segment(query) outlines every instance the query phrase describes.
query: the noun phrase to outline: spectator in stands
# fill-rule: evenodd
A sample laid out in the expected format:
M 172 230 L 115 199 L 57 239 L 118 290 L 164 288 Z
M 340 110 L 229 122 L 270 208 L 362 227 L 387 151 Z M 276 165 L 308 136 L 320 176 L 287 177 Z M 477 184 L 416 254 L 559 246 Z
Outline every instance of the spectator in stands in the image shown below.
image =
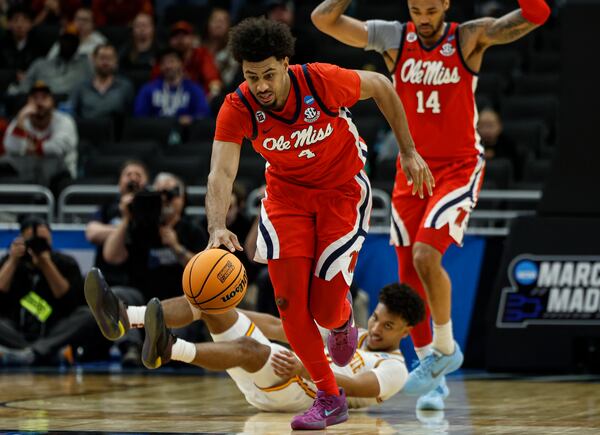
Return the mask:
M 79 56 L 91 57 L 94 50 L 98 45 L 106 43 L 106 37 L 94 29 L 94 22 L 92 10 L 84 6 L 76 11 L 73 23 L 77 29 L 80 40 L 76 55 Z M 59 44 L 57 41 L 51 48 L 47 56 L 49 59 L 56 58 L 59 53 Z
M 4 144 L 8 157 L 24 182 L 32 182 L 48 186 L 56 193 L 60 191 L 71 179 L 76 177 L 78 135 L 75 123 L 70 116 L 55 110 L 55 101 L 50 88 L 45 82 L 38 81 L 31 88 L 26 105 L 21 109 L 15 119 L 10 123 L 5 136 Z
M 134 115 L 140 117 L 177 117 L 181 124 L 188 125 L 196 118 L 210 117 L 210 111 L 202 88 L 191 80 L 184 78 L 183 61 L 180 53 L 170 47 L 162 52 L 159 58 L 161 77 L 143 86 L 136 97 Z
M 57 57 L 52 59 L 38 59 L 29 68 L 21 84 L 19 91 L 24 94 L 36 81 L 42 80 L 51 88 L 54 94 L 68 95 L 82 82 L 88 79 L 92 76 L 91 64 L 87 58 L 76 56 L 79 44 L 79 37 L 77 29 L 72 25 L 68 25 L 63 31 L 59 38 L 59 53 Z
M 115 231 L 122 219 L 120 208 L 120 203 L 122 200 L 131 201 L 127 196 L 133 197 L 137 192 L 145 190 L 149 179 L 148 169 L 144 163 L 138 160 L 127 160 L 123 165 L 120 173 L 118 182 L 119 198 L 112 202 L 102 205 L 91 221 L 87 224 L 85 232 L 87 240 L 97 246 L 95 262 L 95 266 L 101 269 L 110 285 L 121 285 L 125 286 L 130 284 L 127 270 L 125 265 L 111 265 L 105 261 L 102 253 L 103 245 L 110 234 Z
M 94 65 L 95 75 L 91 80 L 84 82 L 72 93 L 72 107 L 74 115 L 81 118 L 113 118 L 125 116 L 130 112 L 134 96 L 134 91 L 130 81 L 115 75 L 118 69 L 117 54 L 115 47 L 110 44 L 103 44 L 96 47 L 92 59 Z
M 481 139 L 481 143 L 484 148 L 484 155 L 487 161 L 496 158 L 506 158 L 512 162 L 515 173 L 515 177 L 519 180 L 522 169 L 522 165 L 515 142 L 503 132 L 503 125 L 499 114 L 493 109 L 488 107 L 481 110 L 479 114 L 477 129 Z
M 92 7 L 97 26 L 125 26 L 131 24 L 134 18 L 140 13 L 153 14 L 153 6 L 151 0 L 92 0 Z
M 31 7 L 35 15 L 34 25 L 58 25 L 64 22 L 68 22 L 72 21 L 77 10 L 81 7 L 83 2 L 80 0 L 31 0 Z
M 218 69 L 216 65 L 213 57 L 206 47 L 194 47 L 195 38 L 193 28 L 191 24 L 185 21 L 178 21 L 171 27 L 170 32 L 169 46 L 180 54 L 184 62 L 184 69 L 186 77 L 202 86 L 209 99 L 219 94 L 222 88 L 222 84 Z M 157 76 L 159 72 L 159 65 L 155 65 L 153 72 L 153 77 Z
M 318 43 L 311 33 L 306 32 L 305 27 L 295 25 L 295 9 L 294 2 L 289 0 L 266 0 L 265 4 L 267 10 L 266 15 L 268 19 L 286 24 L 291 29 L 293 34 L 296 38 L 295 51 L 293 58 L 293 63 L 297 63 L 301 64 L 314 61 L 316 49 Z
M 143 294 L 131 285 L 130 272 L 128 262 L 117 265 L 110 264 L 103 258 L 103 247 L 106 240 L 117 228 L 121 221 L 120 203 L 123 198 L 129 196 L 133 197 L 136 193 L 145 190 L 149 179 L 148 170 L 144 163 L 138 160 L 129 160 L 124 163 L 120 172 L 118 183 L 119 198 L 114 201 L 102 205 L 92 220 L 87 224 L 85 232 L 87 240 L 97 246 L 95 261 L 95 267 L 99 268 L 120 298 L 129 305 L 144 305 L 147 301 Z M 141 332 L 131 329 L 117 344 L 122 354 L 122 364 L 126 366 L 140 366 L 140 353 L 142 338 Z
M 224 88 L 230 88 L 240 81 L 236 77 L 240 72 L 240 67 L 231 54 L 228 48 L 228 33 L 231 26 L 231 20 L 229 12 L 225 9 L 217 7 L 212 10 L 209 17 L 205 34 L 202 40 L 202 45 L 209 50 L 212 55 L 219 70 L 221 78 Z
M 140 192 L 134 195 L 130 194 L 123 195 L 120 202 L 121 221 L 116 230 L 111 232 L 105 241 L 103 252 L 104 259 L 111 264 L 122 264 L 127 262 L 130 271 L 131 285 L 143 291 L 148 301 L 151 297 L 166 298 L 182 295 L 181 277 L 184 267 L 193 255 L 206 247 L 208 240 L 206 232 L 185 214 L 186 196 L 186 186 L 180 178 L 171 173 L 160 173 L 155 178 L 152 192 Z
M 158 44 L 155 38 L 155 29 L 153 17 L 146 13 L 139 13 L 134 19 L 131 27 L 132 29 L 131 38 L 121 49 L 119 54 L 120 64 L 123 69 L 151 69 L 155 63 L 159 49 Z
M 32 35 L 32 15 L 29 10 L 21 6 L 15 6 L 8 10 L 8 31 L 0 41 L 0 66 L 3 68 L 16 70 L 16 81 L 20 83 L 26 71 L 34 60 L 43 55 L 38 42 Z
M 81 271 L 76 261 L 73 257 L 52 250 L 52 235 L 48 224 L 40 217 L 30 216 L 21 221 L 20 234 L 10 245 L 9 253 L 0 260 L 0 362 L 11 365 L 26 365 L 55 362 L 59 352 L 64 346 L 70 345 L 74 347 L 87 343 L 91 334 L 98 336 L 94 331 L 94 319 L 85 304 Z

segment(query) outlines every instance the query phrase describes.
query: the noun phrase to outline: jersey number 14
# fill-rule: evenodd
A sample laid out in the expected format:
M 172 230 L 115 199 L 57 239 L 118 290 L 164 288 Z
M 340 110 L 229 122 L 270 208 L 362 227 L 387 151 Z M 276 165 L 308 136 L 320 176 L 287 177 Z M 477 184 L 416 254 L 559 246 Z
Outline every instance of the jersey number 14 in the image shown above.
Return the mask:
M 441 108 L 439 100 L 439 94 L 437 90 L 433 90 L 429 95 L 426 100 L 423 91 L 417 91 L 417 113 L 425 113 L 426 109 L 431 109 L 432 113 L 437 114 L 441 113 Z

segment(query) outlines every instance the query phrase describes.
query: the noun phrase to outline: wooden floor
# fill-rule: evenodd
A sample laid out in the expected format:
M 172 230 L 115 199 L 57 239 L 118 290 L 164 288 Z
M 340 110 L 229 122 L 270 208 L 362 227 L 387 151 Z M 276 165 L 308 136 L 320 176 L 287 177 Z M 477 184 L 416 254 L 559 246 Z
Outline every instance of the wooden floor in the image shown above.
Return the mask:
M 188 432 L 200 433 L 283 434 L 292 432 L 289 427 L 290 414 L 260 413 L 248 405 L 229 378 L 221 376 L 146 375 L 121 373 L 100 375 L 83 373 L 54 374 L 0 373 L 0 431 L 137 432 L 171 433 Z M 455 377 L 449 383 L 451 393 L 445 413 L 427 413 L 415 415 L 415 400 L 399 395 L 382 405 L 362 411 L 352 411 L 349 422 L 327 429 L 328 434 L 504 434 L 600 434 L 600 382 L 552 382 L 545 380 L 463 380 Z

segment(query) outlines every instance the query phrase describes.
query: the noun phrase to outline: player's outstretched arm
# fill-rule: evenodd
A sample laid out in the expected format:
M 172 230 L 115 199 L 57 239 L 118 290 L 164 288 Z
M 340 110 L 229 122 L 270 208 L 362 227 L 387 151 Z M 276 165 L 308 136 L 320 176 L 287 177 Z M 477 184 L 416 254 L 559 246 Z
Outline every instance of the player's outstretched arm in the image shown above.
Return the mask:
M 326 0 L 319 4 L 313 11 L 311 15 L 311 19 L 314 25 L 322 32 L 348 45 L 363 48 L 367 46 L 368 42 L 368 35 L 366 23 L 343 14 L 351 2 L 351 0 Z
M 255 323 L 256 327 L 261 330 L 268 339 L 285 343 L 288 343 L 288 340 L 283 329 L 282 323 L 280 319 L 274 316 L 269 314 L 246 310 L 240 310 L 240 311 L 247 315 L 250 320 Z
M 430 197 L 435 184 L 433 176 L 427 164 L 417 152 L 409 128 L 404 108 L 390 80 L 380 73 L 358 70 L 361 81 L 361 100 L 373 98 L 392 129 L 399 145 L 401 165 L 409 184 L 413 186 L 412 194 L 418 193 L 420 197 L 424 197 L 424 185 Z
M 524 36 L 544 23 L 548 18 L 550 14 L 550 9 L 544 0 L 518 0 L 521 8 L 505 15 L 499 18 L 483 18 L 463 23 L 460 27 L 460 41 L 463 48 L 463 54 L 468 54 L 479 49 L 484 49 L 490 46 L 510 43 Z
M 207 248 L 217 248 L 222 245 L 233 252 L 236 250 L 243 250 L 235 234 L 227 230 L 226 225 L 226 214 L 230 204 L 232 188 L 237 172 L 239 165 L 241 146 L 235 143 L 219 141 L 215 140 L 213 143 L 210 172 L 208 178 L 207 193 L 205 203 L 208 224 L 209 240 Z

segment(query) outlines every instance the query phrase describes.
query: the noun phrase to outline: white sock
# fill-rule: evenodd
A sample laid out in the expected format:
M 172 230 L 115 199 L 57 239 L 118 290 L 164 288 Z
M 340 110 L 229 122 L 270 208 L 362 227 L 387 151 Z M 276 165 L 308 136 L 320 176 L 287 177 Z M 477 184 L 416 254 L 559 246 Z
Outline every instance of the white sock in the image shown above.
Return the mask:
M 131 328 L 144 328 L 144 319 L 146 310 L 146 306 L 129 306 L 127 309 L 127 313 L 129 321 Z
M 171 360 L 182 361 L 187 363 L 191 363 L 194 359 L 196 355 L 196 348 L 195 344 L 186 341 L 179 338 L 178 337 L 172 348 L 171 353 Z
M 453 334 L 452 327 L 452 322 L 451 320 L 447 323 L 442 325 L 438 325 L 434 323 L 433 343 L 432 344 L 433 348 L 446 355 L 454 354 L 455 347 Z
M 420 361 L 424 360 L 424 359 L 432 353 L 432 344 L 428 344 L 428 345 L 421 347 L 415 347 L 415 351 Z

